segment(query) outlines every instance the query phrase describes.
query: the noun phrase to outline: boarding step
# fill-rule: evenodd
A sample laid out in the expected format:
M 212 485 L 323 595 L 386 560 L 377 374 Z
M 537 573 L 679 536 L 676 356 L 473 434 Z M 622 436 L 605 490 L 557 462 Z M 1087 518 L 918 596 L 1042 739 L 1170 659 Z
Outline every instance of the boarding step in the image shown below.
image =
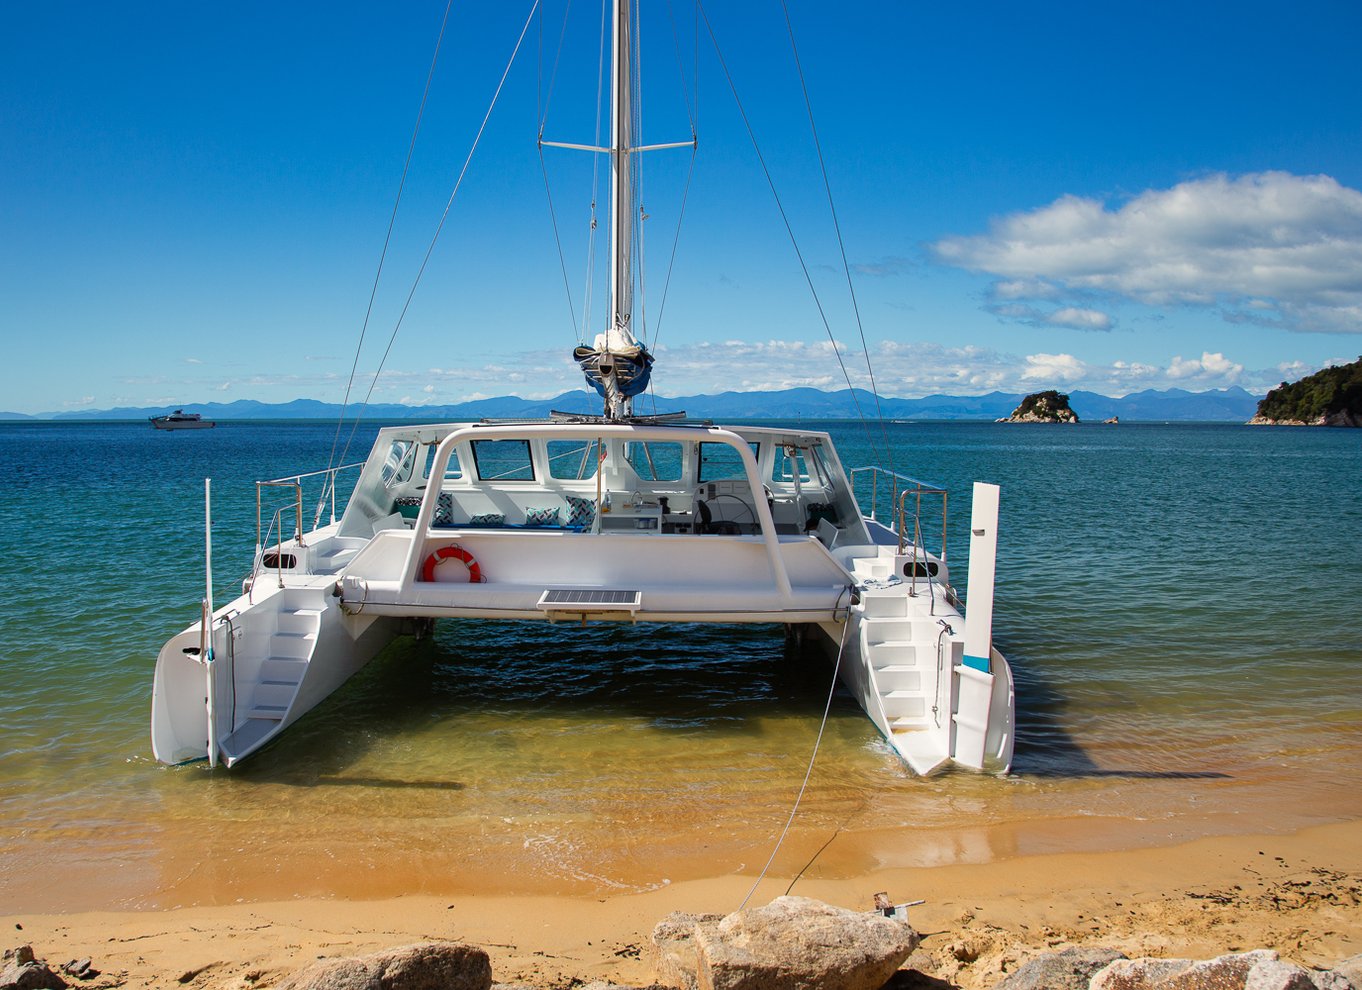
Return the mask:
M 859 557 L 852 560 L 852 575 L 859 580 L 870 580 L 883 581 L 893 576 L 893 557 Z
M 251 703 L 253 708 L 279 708 L 286 711 L 297 692 L 297 682 L 263 681 L 257 682 L 252 695 Z
M 930 717 L 912 717 L 905 716 L 889 719 L 888 723 L 891 731 L 895 734 L 901 734 L 921 732 L 936 728 L 935 723 Z
M 907 618 L 880 618 L 866 617 L 862 624 L 867 642 L 873 644 L 884 642 L 911 642 L 914 638 L 914 622 Z
M 901 719 L 918 719 L 926 717 L 926 700 L 919 691 L 892 690 L 880 692 L 881 707 L 891 721 Z
M 902 619 L 907 617 L 907 606 L 908 600 L 906 594 L 878 594 L 868 593 L 863 596 L 863 614 L 867 619 L 878 618 L 893 618 Z
M 288 705 L 255 705 L 246 712 L 246 718 L 251 719 L 257 719 L 273 721 L 281 721 L 287 713 Z
M 893 745 L 915 773 L 926 776 L 951 758 L 940 733 L 912 732 L 896 732 L 892 739 Z
M 920 691 L 921 685 L 921 672 L 916 665 L 897 663 L 874 667 L 876 682 L 882 692 L 911 691 Z
M 277 628 L 280 633 L 304 633 L 315 632 L 319 625 L 322 609 L 312 608 L 301 608 L 289 610 L 282 610 L 278 613 Z
M 307 669 L 308 662 L 305 658 L 270 656 L 261 663 L 260 678 L 261 682 L 267 682 L 296 684 L 300 683 Z
M 877 643 L 871 643 L 869 653 L 871 663 L 877 670 L 887 666 L 916 666 L 918 662 L 918 653 L 917 646 L 907 641 L 882 641 Z
M 310 656 L 317 639 L 316 632 L 284 632 L 280 631 L 271 636 L 270 645 L 270 656 L 305 659 Z
M 247 718 L 233 733 L 221 741 L 219 749 L 229 766 L 243 753 L 246 752 L 266 738 L 277 729 L 278 718 Z

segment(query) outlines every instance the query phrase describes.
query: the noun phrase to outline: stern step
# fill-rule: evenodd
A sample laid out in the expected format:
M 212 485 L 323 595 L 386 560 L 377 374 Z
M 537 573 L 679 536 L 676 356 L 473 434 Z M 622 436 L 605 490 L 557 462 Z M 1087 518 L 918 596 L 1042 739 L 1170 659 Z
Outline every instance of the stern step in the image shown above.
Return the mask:
M 258 719 L 270 721 L 281 721 L 287 712 L 288 705 L 270 705 L 266 704 L 254 706 L 246 712 L 247 719 Z

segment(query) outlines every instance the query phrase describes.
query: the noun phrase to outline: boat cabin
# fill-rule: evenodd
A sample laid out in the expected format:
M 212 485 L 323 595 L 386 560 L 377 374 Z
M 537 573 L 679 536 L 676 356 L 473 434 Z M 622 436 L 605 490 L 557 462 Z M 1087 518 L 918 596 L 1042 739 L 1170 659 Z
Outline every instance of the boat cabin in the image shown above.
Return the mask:
M 329 546 L 312 549 L 345 565 L 338 586 L 345 607 L 384 614 L 554 619 L 567 615 L 671 621 L 827 621 L 847 594 L 847 566 L 832 555 L 837 547 L 875 545 L 829 438 L 823 433 L 765 428 L 592 422 L 400 426 L 381 431 Z M 557 608 L 564 595 L 588 606 Z

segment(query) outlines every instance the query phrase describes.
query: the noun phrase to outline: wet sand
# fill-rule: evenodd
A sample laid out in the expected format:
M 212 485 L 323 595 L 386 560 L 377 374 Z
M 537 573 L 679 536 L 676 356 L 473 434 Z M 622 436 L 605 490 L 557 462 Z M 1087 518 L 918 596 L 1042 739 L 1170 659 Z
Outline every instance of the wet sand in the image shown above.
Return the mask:
M 1268 947 L 1305 966 L 1326 967 L 1362 951 L 1362 822 L 1352 821 L 1281 835 L 1212 837 L 1160 848 L 1014 855 L 983 864 L 928 866 L 875 865 L 885 836 L 865 833 L 833 839 L 801 876 L 769 876 L 750 899 L 754 906 L 791 891 L 851 908 L 868 909 L 876 891 L 888 891 L 896 903 L 924 899 L 909 915 L 925 941 L 909 965 L 966 990 L 991 987 L 1035 954 L 1072 945 L 1103 945 L 1136 955 L 1208 957 L 1231 951 Z M 574 979 L 649 983 L 648 938 L 657 920 L 675 910 L 727 912 L 737 908 L 754 884 L 756 869 L 721 877 L 672 883 L 650 891 L 584 897 L 549 888 L 533 894 L 500 895 L 494 889 L 452 897 L 408 896 L 379 899 L 300 899 L 163 910 L 53 914 L 13 914 L 3 905 L 4 946 L 28 944 L 52 965 L 89 956 L 102 975 L 81 987 L 266 987 L 319 958 L 357 954 L 428 939 L 466 940 L 486 947 L 492 957 L 494 979 L 564 987 Z

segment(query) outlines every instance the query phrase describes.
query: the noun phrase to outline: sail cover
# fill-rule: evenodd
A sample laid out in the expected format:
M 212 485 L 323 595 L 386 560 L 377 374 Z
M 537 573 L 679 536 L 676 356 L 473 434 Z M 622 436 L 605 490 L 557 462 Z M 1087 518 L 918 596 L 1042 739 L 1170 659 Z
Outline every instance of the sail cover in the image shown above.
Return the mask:
M 574 349 L 573 356 L 582 370 L 587 380 L 603 398 L 609 400 L 613 391 L 623 398 L 631 398 L 643 392 L 647 388 L 654 358 L 643 345 L 636 343 L 629 347 L 606 349 L 601 346 L 604 342 L 598 338 L 596 347 L 580 346 Z

